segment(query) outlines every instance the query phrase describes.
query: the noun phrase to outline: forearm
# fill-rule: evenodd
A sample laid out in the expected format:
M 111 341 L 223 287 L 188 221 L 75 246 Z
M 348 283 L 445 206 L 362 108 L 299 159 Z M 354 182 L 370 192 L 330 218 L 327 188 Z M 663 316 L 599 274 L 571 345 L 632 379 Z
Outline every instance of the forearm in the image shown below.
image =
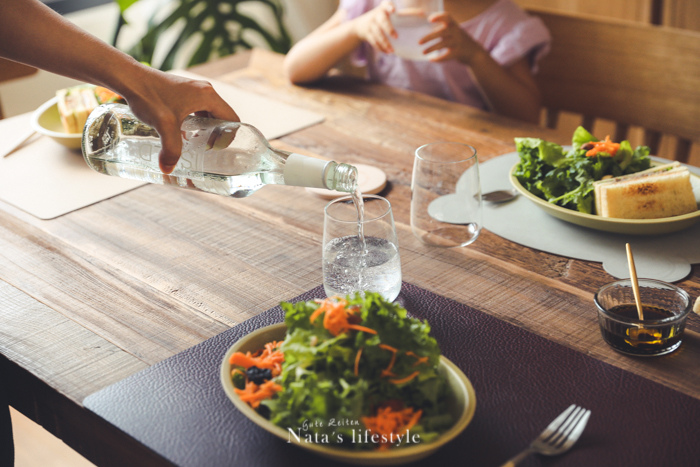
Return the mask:
M 126 73 L 134 73 L 140 66 L 136 61 L 100 40 L 90 35 L 36 0 L 5 0 L 0 2 L 0 55 L 10 59 L 82 81 L 88 81 L 111 88 L 117 91 L 125 89 Z
M 475 54 L 469 65 L 475 78 L 494 112 L 503 115 L 534 123 L 539 121 L 541 102 L 541 97 L 536 85 L 530 74 L 527 64 L 524 60 L 507 69 L 498 64 L 487 52 Z
M 289 52 L 285 58 L 284 65 L 284 71 L 290 81 L 296 84 L 301 84 L 315 81 L 323 77 L 335 66 L 362 43 L 354 31 L 352 22 L 344 22 L 338 13 L 322 27 L 297 43 Z
M 80 29 L 36 0 L 0 0 L 0 56 L 79 80 L 106 87 L 122 95 L 139 119 L 155 128 L 161 137 L 162 147 L 159 158 L 163 173 L 170 173 L 179 158 L 182 144 L 180 130 L 182 121 L 189 115 L 195 112 L 226 120 L 238 121 L 238 117 L 234 110 L 218 95 L 210 84 L 203 81 L 191 80 L 165 73 L 141 64 L 131 57 Z

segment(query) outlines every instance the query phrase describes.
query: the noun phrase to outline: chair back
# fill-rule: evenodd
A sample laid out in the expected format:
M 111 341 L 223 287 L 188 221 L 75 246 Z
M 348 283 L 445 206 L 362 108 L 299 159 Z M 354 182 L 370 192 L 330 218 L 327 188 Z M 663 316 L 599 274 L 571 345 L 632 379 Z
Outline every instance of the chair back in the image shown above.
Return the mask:
M 39 70 L 35 68 L 18 63 L 13 61 L 0 58 L 0 83 L 14 79 L 25 77 L 35 73 Z M 0 101 L 0 119 L 3 119 L 2 105 Z
M 556 129 L 560 112 L 565 111 L 580 115 L 582 125 L 591 131 L 597 119 L 614 121 L 616 142 L 628 138 L 630 128 L 639 127 L 644 133 L 644 143 L 650 147 L 652 154 L 659 154 L 661 139 L 669 137 L 676 140 L 675 149 L 664 157 L 688 162 L 693 143 L 700 143 L 700 32 L 683 30 L 628 21 L 607 19 L 583 15 L 574 15 L 539 9 L 528 10 L 542 19 L 552 34 L 552 50 L 541 62 L 539 70 L 535 77 L 542 93 L 545 110 L 545 126 Z

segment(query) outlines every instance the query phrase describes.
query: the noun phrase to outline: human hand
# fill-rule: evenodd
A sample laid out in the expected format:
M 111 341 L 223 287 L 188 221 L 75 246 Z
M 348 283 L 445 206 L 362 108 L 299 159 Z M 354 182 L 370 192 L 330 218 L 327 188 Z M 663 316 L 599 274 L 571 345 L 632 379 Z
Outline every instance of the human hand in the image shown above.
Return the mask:
M 384 53 L 393 53 L 393 48 L 389 39 L 390 37 L 397 38 L 397 34 L 390 20 L 390 16 L 395 10 L 394 6 L 390 1 L 386 0 L 375 8 L 360 16 L 354 20 L 354 29 L 355 33 L 360 40 L 368 42 L 374 49 Z
M 449 60 L 456 60 L 466 65 L 470 65 L 477 54 L 484 52 L 483 48 L 466 33 L 452 17 L 448 12 L 440 12 L 432 15 L 429 19 L 430 22 L 439 25 L 434 31 L 420 39 L 419 44 L 423 45 L 432 41 L 436 41 L 428 47 L 422 52 L 426 55 L 435 51 L 442 51 L 440 54 L 429 60 L 435 62 L 443 62 Z
M 238 115 L 216 92 L 209 82 L 192 80 L 163 72 L 143 66 L 143 76 L 133 77 L 126 92 L 121 93 L 137 117 L 154 128 L 160 136 L 162 145 L 159 157 L 159 165 L 162 172 L 166 174 L 171 173 L 180 158 L 182 147 L 181 125 L 185 118 L 192 113 L 202 116 L 211 117 L 229 121 L 240 121 Z

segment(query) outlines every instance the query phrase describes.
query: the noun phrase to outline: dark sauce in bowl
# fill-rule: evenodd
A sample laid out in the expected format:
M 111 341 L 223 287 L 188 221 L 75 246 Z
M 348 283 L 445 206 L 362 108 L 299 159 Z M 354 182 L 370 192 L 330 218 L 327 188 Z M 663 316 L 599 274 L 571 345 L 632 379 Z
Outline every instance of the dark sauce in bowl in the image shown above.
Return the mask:
M 680 344 L 685 322 L 658 322 L 676 316 L 671 311 L 658 307 L 647 305 L 643 306 L 644 321 L 637 324 L 622 321 L 633 319 L 638 319 L 638 312 L 635 304 L 624 304 L 615 306 L 608 310 L 609 314 L 620 319 L 620 321 L 604 317 L 599 315 L 601 331 L 604 340 L 615 349 L 623 353 L 642 356 L 662 355 L 674 351 Z

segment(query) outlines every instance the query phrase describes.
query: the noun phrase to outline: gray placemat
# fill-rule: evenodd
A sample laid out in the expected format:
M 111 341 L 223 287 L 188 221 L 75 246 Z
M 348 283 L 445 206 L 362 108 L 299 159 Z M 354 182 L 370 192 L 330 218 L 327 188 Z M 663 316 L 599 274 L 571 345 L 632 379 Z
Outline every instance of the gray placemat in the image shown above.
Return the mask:
M 671 282 L 679 281 L 690 273 L 692 264 L 700 263 L 700 223 L 682 231 L 663 235 L 645 236 L 618 234 L 598 231 L 572 224 L 550 216 L 530 201 L 521 196 L 513 201 L 498 205 L 485 203 L 484 212 L 484 227 L 502 237 L 522 245 L 550 253 L 577 259 L 600 262 L 608 273 L 617 278 L 629 278 L 625 246 L 628 242 L 632 245 L 638 277 L 651 278 Z M 480 164 L 480 173 L 483 192 L 501 189 L 510 189 L 509 173 L 513 165 L 518 162 L 518 154 L 514 152 L 497 157 Z M 693 173 L 700 174 L 700 169 L 688 166 Z

